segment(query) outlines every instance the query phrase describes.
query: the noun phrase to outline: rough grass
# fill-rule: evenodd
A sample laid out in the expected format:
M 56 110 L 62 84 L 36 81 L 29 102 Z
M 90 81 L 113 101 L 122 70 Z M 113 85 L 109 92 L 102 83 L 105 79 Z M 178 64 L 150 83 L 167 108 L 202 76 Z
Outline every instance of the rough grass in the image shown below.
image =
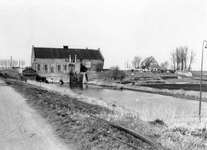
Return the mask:
M 188 124 L 197 124 L 197 122 L 199 122 L 198 118 L 198 114 L 189 109 L 185 108 L 186 109 L 176 107 L 173 105 L 164 103 L 162 104 L 154 102 L 149 102 L 137 101 L 137 105 L 136 112 L 138 112 L 139 117 L 141 120 L 148 121 L 152 121 L 156 119 L 160 119 L 164 121 L 169 127 L 180 126 L 184 126 L 188 127 Z M 151 93 L 157 93 L 165 95 L 169 95 L 182 98 L 190 98 L 196 100 L 200 98 L 200 93 L 197 91 L 174 90 L 162 89 L 156 89 L 147 87 L 143 87 L 131 86 L 127 85 L 122 87 L 124 89 L 128 89 L 146 92 L 147 91 Z M 96 85 L 103 85 L 107 87 L 116 87 L 120 88 L 120 84 L 114 84 L 116 83 L 110 84 L 111 83 L 93 81 L 92 83 Z M 205 100 L 207 97 L 207 92 L 203 92 L 202 95 Z M 207 118 L 207 114 L 203 114 L 203 121 L 205 121 L 205 118 Z M 206 122 L 203 122 L 203 124 L 206 124 Z
M 54 129 L 59 136 L 67 143 L 74 143 L 80 150 L 101 149 L 106 150 L 110 149 L 121 150 L 129 149 L 130 150 L 135 149 L 114 139 L 116 138 L 128 142 L 135 146 L 142 147 L 139 149 L 153 149 L 153 148 L 130 135 L 118 130 L 99 120 L 93 118 L 91 115 L 101 117 L 105 119 L 109 119 L 114 122 L 117 121 L 110 116 L 115 116 L 113 110 L 108 109 L 99 105 L 93 105 L 82 101 L 77 98 L 52 90 L 48 90 L 37 86 L 13 80 L 7 80 L 7 84 L 11 86 L 24 95 L 28 99 L 27 102 L 33 107 L 45 118 L 53 125 Z M 145 123 L 137 119 L 143 128 Z M 127 125 L 127 122 L 123 121 L 121 122 Z M 128 121 L 133 119 L 128 117 Z M 121 117 L 119 119 L 127 120 Z M 126 118 L 129 116 L 125 116 Z M 146 133 L 142 132 L 144 134 Z
M 197 112 L 195 112 L 190 109 L 186 107 L 177 107 L 174 105 L 165 103 L 163 104 L 158 103 L 154 102 L 148 102 L 138 101 L 137 104 L 136 112 L 138 112 L 139 118 L 144 121 L 153 121 L 158 119 L 163 121 L 168 127 L 169 128 L 181 127 L 185 127 L 186 129 L 193 130 L 198 127 L 199 128 L 205 128 L 205 127 L 207 124 L 207 119 L 206 121 L 207 115 L 207 114 L 202 114 L 202 121 L 200 122 Z
M 111 110 L 112 108 L 115 113 L 103 113 L 99 115 L 103 118 L 107 118 L 107 120 L 112 120 L 140 132 L 140 131 L 144 130 L 144 133 L 150 137 L 160 137 L 156 140 L 167 148 L 172 149 L 176 149 L 180 146 L 180 149 L 205 149 L 206 140 L 205 139 L 206 133 L 200 130 L 205 129 L 207 122 L 203 119 L 201 123 L 197 118 L 193 117 L 194 114 L 190 113 L 191 111 L 187 109 L 183 110 L 180 110 L 177 108 L 170 105 L 163 104 L 149 103 L 144 102 L 138 106 L 140 106 L 137 111 L 138 113 L 133 112 L 125 109 L 119 106 L 115 106 L 111 103 L 107 103 L 103 101 L 99 100 L 94 100 L 94 98 L 86 97 L 87 96 L 74 95 L 75 97 L 77 96 L 83 101 L 93 104 L 97 104 L 107 108 Z M 157 119 L 164 120 L 164 125 L 159 123 L 155 124 L 139 123 L 140 119 L 150 123 Z M 56 91 L 63 91 L 65 92 L 70 89 L 64 89 L 56 86 Z M 183 135 L 183 130 L 179 130 L 183 128 L 185 132 Z M 177 114 L 179 110 L 179 115 Z M 194 133 L 196 134 L 189 134 Z
M 90 117 L 90 114 L 106 119 L 141 133 L 155 140 L 167 149 L 173 150 L 178 149 L 187 150 L 191 149 L 198 150 L 203 150 L 207 149 L 206 134 L 206 122 L 200 122 L 193 120 L 193 121 L 189 119 L 185 112 L 181 115 L 185 115 L 185 120 L 184 124 L 182 120 L 176 120 L 175 116 L 177 110 L 174 107 L 162 105 L 156 105 L 148 103 L 144 103 L 140 109 L 139 113 L 132 112 L 111 103 L 107 103 L 100 100 L 96 100 L 93 98 L 82 96 L 72 93 L 69 89 L 65 89 L 57 86 L 37 83 L 37 87 L 34 82 L 29 84 L 13 81 L 9 81 L 11 86 L 26 96 L 29 104 L 36 108 L 38 111 L 54 125 L 57 133 L 63 139 L 67 142 L 72 142 L 78 144 L 80 149 L 116 149 L 120 150 L 129 149 L 129 150 L 134 148 L 121 143 L 112 137 L 115 137 L 142 148 L 139 149 L 153 149 L 142 142 L 118 130 L 114 129 L 100 121 Z M 155 119 L 158 115 L 160 120 Z M 174 125 L 170 126 L 171 125 L 174 121 Z M 43 89 L 39 86 L 45 87 Z
M 162 89 L 176 90 L 180 90 L 182 89 L 186 91 L 200 91 L 200 84 L 188 84 L 190 83 L 186 84 L 187 83 L 183 84 L 182 83 L 180 84 L 155 84 L 141 85 L 144 86 L 153 88 Z M 202 91 L 205 91 L 206 93 L 207 89 L 207 84 L 203 84 L 202 87 Z
M 20 70 L 18 69 L 2 69 L 4 70 L 0 70 L 0 73 L 3 75 L 1 76 L 7 78 L 20 79 L 21 75 Z

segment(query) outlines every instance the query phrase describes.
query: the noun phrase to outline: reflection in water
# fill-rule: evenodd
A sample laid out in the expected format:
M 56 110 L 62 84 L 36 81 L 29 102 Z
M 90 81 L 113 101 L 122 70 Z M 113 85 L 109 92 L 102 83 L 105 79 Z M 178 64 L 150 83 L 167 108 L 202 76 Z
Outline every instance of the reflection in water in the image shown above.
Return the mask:
M 84 90 L 88 88 L 88 84 L 76 83 L 70 83 L 69 86 L 71 89 L 77 89 Z

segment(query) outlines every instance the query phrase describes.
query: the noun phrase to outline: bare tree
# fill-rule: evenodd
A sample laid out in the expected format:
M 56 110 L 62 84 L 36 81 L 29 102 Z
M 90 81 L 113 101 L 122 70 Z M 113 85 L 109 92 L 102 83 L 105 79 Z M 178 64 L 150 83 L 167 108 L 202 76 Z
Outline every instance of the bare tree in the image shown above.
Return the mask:
M 186 47 L 181 47 L 179 48 L 180 58 L 181 68 L 179 69 L 184 70 L 188 69 L 187 68 L 187 64 L 188 54 L 188 48 Z
M 7 60 L 5 59 L 4 58 L 3 63 L 4 68 L 7 68 Z
M 20 61 L 13 59 L 14 60 L 8 59 L 0 59 L 0 67 L 4 68 L 17 67 L 21 67 L 19 66 L 24 67 L 25 65 L 25 61 L 23 60 L 18 60 Z
M 166 69 L 168 68 L 169 64 L 169 63 L 170 62 L 166 61 L 160 64 L 160 66 L 161 68 Z
M 192 50 L 191 52 L 189 65 L 188 70 L 190 71 L 191 70 L 191 66 L 192 64 L 195 60 L 196 53 Z
M 18 63 L 19 61 L 17 60 L 13 60 L 13 67 L 18 67 Z
M 132 64 L 135 69 L 140 67 L 141 62 L 142 58 L 138 56 L 135 56 L 132 62 Z
M 20 68 L 23 68 L 25 65 L 25 61 L 23 60 L 21 60 L 19 61 L 20 65 L 19 64 Z
M 171 58 L 173 65 L 173 69 L 176 70 L 176 56 L 174 52 L 171 52 Z
M 184 46 L 186 47 L 182 47 L 176 48 L 175 52 L 172 52 L 171 55 L 171 59 L 173 63 L 174 67 L 174 71 L 176 67 L 177 70 L 185 70 L 187 69 L 188 53 L 189 53 L 188 51 L 188 47 Z
M 175 52 L 175 56 L 176 60 L 177 70 L 180 70 L 180 65 L 181 59 L 180 52 L 179 48 L 176 48 Z
M 0 60 L 0 66 L 3 67 L 3 62 L 4 61 Z
M 188 52 L 188 47 L 184 47 L 184 69 L 187 70 L 187 66 L 188 56 L 189 50 Z

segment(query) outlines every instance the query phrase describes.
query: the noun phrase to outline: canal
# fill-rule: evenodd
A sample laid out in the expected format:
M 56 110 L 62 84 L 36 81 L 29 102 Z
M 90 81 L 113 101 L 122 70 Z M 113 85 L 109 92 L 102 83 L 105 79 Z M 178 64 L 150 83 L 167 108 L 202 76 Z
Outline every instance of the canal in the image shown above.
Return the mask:
M 171 97 L 172 96 L 165 96 L 157 94 L 153 94 L 141 92 L 125 90 L 115 90 L 111 89 L 103 88 L 99 86 L 89 85 L 75 85 L 69 87 L 73 90 L 73 92 L 91 97 L 95 97 L 96 98 L 107 102 L 111 102 L 117 105 L 123 106 L 128 109 L 139 113 L 140 114 L 140 118 L 146 121 L 151 120 L 153 120 L 159 118 L 165 120 L 171 118 L 176 118 L 197 117 L 198 115 L 198 105 L 199 105 L 198 101 L 189 100 Z M 202 103 L 202 114 L 205 115 L 207 114 L 207 103 Z

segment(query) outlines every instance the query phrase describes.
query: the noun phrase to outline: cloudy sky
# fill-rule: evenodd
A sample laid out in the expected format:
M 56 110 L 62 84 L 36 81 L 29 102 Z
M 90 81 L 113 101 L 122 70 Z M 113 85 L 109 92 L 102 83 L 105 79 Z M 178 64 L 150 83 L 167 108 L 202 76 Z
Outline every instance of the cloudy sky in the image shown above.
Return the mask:
M 26 60 L 27 65 L 30 65 L 31 51 L 32 45 L 39 47 L 60 47 L 67 45 L 72 48 L 89 48 L 96 49 L 100 48 L 105 58 L 105 68 L 117 65 L 123 68 L 126 61 L 131 64 L 132 60 L 135 55 L 140 56 L 144 59 L 145 57 L 152 56 L 160 63 L 166 61 L 170 61 L 170 53 L 178 47 L 182 46 L 186 46 L 191 50 L 196 51 L 196 59 L 192 69 L 199 70 L 200 68 L 202 47 L 203 40 L 207 40 L 207 1 L 205 0 L 126 0 L 0 0 L 0 59 L 10 58 L 11 55 L 15 59 L 22 59 Z M 207 48 L 204 54 L 204 69 L 207 70 Z

